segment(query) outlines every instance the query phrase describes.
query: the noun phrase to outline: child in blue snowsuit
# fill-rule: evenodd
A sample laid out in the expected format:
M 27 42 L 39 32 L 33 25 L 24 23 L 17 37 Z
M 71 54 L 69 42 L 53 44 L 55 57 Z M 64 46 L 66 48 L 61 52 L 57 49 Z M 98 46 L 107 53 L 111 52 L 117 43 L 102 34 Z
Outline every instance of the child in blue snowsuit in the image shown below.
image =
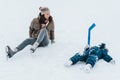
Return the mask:
M 77 53 L 72 57 L 70 58 L 71 64 L 69 65 L 74 65 L 75 64 L 79 61 L 82 61 L 87 63 L 85 64 L 89 66 L 88 69 L 94 67 L 95 64 L 98 60 L 103 59 L 108 62 L 110 62 L 114 64 L 115 62 L 111 56 L 109 55 L 108 54 L 108 50 L 106 48 L 104 43 L 102 43 L 98 46 L 94 46 L 90 48 L 88 46 L 84 51 L 82 55 L 81 55 L 78 53 Z

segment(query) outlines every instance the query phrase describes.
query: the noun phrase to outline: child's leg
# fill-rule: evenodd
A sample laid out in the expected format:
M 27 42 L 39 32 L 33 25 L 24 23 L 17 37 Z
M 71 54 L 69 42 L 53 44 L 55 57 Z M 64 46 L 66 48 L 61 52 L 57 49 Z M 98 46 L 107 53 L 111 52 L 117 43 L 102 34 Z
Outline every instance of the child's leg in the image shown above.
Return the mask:
M 98 59 L 96 55 L 90 55 L 86 61 L 86 64 L 90 64 L 93 68 L 95 64 Z
M 86 66 L 83 68 L 85 72 L 89 73 L 91 69 L 95 64 L 97 60 L 97 56 L 93 55 L 90 55 L 86 61 Z

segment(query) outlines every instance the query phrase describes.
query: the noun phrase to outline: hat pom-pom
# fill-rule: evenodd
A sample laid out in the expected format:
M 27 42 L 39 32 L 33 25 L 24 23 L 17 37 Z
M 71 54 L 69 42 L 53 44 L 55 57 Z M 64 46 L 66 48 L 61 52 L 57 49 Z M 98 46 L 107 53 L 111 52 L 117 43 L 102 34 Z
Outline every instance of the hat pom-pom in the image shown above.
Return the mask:
M 42 8 L 42 7 L 40 7 L 39 9 L 41 12 Z

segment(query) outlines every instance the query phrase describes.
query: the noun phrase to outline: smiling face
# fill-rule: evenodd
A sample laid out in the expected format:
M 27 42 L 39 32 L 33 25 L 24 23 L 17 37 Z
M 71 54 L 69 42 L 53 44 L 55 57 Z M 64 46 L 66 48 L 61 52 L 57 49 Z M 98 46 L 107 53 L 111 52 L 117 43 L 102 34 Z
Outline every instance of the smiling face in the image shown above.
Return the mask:
M 50 12 L 48 12 L 44 14 L 44 17 L 48 20 L 50 16 Z

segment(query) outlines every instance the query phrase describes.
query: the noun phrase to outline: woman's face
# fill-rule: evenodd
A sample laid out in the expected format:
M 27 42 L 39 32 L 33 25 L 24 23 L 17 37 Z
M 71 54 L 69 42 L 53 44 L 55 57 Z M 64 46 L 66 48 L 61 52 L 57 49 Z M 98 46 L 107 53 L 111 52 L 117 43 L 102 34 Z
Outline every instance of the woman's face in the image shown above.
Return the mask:
M 44 16 L 46 19 L 49 19 L 50 15 L 50 13 L 45 13 Z

